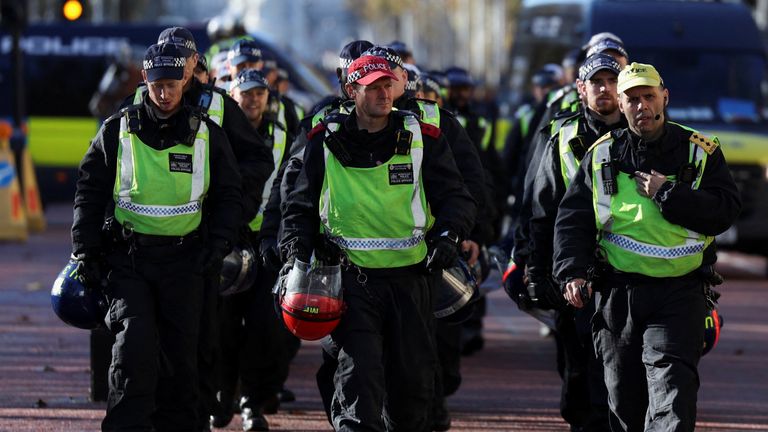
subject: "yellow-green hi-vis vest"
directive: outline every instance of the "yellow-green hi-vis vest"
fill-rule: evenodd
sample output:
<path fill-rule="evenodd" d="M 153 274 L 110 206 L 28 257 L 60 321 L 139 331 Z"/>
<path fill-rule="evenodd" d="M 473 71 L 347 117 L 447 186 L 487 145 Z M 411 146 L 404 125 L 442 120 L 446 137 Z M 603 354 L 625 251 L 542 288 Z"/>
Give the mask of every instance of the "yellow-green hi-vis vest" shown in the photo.
<path fill-rule="evenodd" d="M 263 222 L 263 215 L 271 193 L 272 186 L 279 170 L 285 152 L 287 139 L 285 130 L 281 128 L 285 126 L 285 106 L 281 102 L 278 114 L 278 121 L 279 125 L 269 124 L 269 132 L 272 139 L 272 149 L 274 168 L 268 179 L 264 186 L 261 197 L 261 204 L 255 217 L 249 224 L 250 230 L 254 232 L 259 231 Z"/>
<path fill-rule="evenodd" d="M 569 142 L 577 136 L 579 124 L 579 117 L 570 117 L 565 119 L 557 125 L 558 141 L 557 143 L 560 162 L 561 176 L 566 188 L 569 186 L 572 179 L 575 175 L 578 169 L 580 162 L 576 157 Z"/>
<path fill-rule="evenodd" d="M 202 205 L 210 184 L 209 151 L 209 132 L 205 122 L 201 123 L 192 146 L 181 144 L 162 150 L 157 150 L 145 144 L 134 134 L 128 133 L 127 120 L 123 116 L 120 126 L 115 185 L 113 192 L 113 198 L 116 204 L 115 217 L 122 225 L 142 234 L 170 236 L 183 236 L 197 229 L 201 221 Z"/>
<path fill-rule="evenodd" d="M 222 95 L 215 91 L 211 91 L 211 102 L 206 112 L 210 120 L 217 124 L 218 126 L 222 126 L 224 111 L 224 101 Z M 140 104 L 145 94 L 148 90 L 146 85 L 140 85 L 136 90 L 134 95 L 133 104 Z"/>
<path fill-rule="evenodd" d="M 414 116 L 404 116 L 406 129 L 412 133 L 411 149 L 408 155 L 395 154 L 390 160 L 380 166 L 369 168 L 344 167 L 324 145 L 325 171 L 319 205 L 322 230 L 329 239 L 343 249 L 352 263 L 364 268 L 391 268 L 408 266 L 421 262 L 426 256 L 427 250 L 425 234 L 432 224 L 433 219 L 429 212 L 422 181 L 423 140 L 420 125 Z M 339 123 L 330 123 L 329 128 L 334 132 L 339 128 Z"/>
<path fill-rule="evenodd" d="M 610 134 L 606 134 L 593 145 L 592 169 L 593 173 L 593 201 L 596 223 L 599 233 L 599 247 L 611 266 L 623 272 L 637 273 L 653 277 L 673 277 L 685 275 L 698 268 L 702 262 L 704 249 L 713 241 L 713 237 L 701 234 L 669 222 L 663 217 L 659 208 L 651 199 L 640 195 L 637 191 L 635 181 L 626 173 L 618 172 L 616 179 L 618 186 L 618 193 L 613 195 L 606 194 L 603 188 L 603 163 L 611 162 L 610 149 L 613 141 Z M 698 188 L 707 162 L 707 153 L 694 142 L 689 141 L 689 161 L 695 164 L 698 173 L 691 186 L 694 190 Z M 672 175 L 668 180 L 676 181 Z"/>
<path fill-rule="evenodd" d="M 311 124 L 312 128 L 313 128 L 319 124 L 321 120 L 333 113 L 350 114 L 349 107 L 342 103 L 337 107 L 334 106 L 334 104 L 329 104 L 317 111 L 317 113 L 313 116 Z"/>
<path fill-rule="evenodd" d="M 431 125 L 435 127 L 440 128 L 440 110 L 437 104 L 433 103 L 426 102 L 421 100 L 416 100 L 419 107 L 421 116 L 421 121 L 427 124 Z"/>

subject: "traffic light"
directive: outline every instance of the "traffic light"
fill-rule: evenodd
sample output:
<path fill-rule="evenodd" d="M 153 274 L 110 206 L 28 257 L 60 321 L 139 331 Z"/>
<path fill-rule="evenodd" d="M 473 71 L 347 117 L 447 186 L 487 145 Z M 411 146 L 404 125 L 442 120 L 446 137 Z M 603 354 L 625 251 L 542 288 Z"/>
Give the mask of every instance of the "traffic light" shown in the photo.
<path fill-rule="evenodd" d="M 60 0 L 59 14 L 61 19 L 65 21 L 72 22 L 84 21 L 90 18 L 90 6 L 86 0 Z"/>

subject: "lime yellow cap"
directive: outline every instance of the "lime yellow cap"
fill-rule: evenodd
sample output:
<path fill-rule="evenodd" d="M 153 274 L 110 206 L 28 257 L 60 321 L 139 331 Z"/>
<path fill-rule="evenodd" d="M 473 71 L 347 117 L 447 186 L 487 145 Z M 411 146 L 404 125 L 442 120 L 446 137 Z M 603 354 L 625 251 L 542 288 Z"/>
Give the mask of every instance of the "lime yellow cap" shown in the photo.
<path fill-rule="evenodd" d="M 639 86 L 650 86 L 655 87 L 663 84 L 661 77 L 653 65 L 634 62 L 626 66 L 619 74 L 617 89 L 620 94 L 631 88 Z"/>

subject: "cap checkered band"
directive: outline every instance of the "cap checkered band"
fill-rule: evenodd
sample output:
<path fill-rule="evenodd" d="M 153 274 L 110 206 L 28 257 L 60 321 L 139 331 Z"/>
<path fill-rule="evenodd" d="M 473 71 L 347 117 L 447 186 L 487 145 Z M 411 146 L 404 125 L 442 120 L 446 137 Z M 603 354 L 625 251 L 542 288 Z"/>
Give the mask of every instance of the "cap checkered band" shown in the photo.
<path fill-rule="evenodd" d="M 229 51 L 228 55 L 228 59 L 231 59 L 237 56 L 244 55 L 262 58 L 262 54 L 261 49 L 254 47 L 246 45 L 244 46 L 240 45 L 235 47 Z"/>
<path fill-rule="evenodd" d="M 197 51 L 195 42 L 184 38 L 171 36 L 167 36 L 158 40 L 158 44 L 164 44 L 169 43 L 174 45 L 178 47 L 182 47 L 193 51 Z"/>
<path fill-rule="evenodd" d="M 377 46 L 369 49 L 361 55 L 370 55 L 386 59 L 388 61 L 394 63 L 400 67 L 403 67 L 403 62 L 400 56 L 394 52 L 391 48 Z"/>
<path fill-rule="evenodd" d="M 232 88 L 237 87 L 247 82 L 258 82 L 264 86 L 264 87 L 268 87 L 268 81 L 263 77 L 258 75 L 258 73 L 249 73 L 240 73 L 232 82 Z"/>
<path fill-rule="evenodd" d="M 186 58 L 182 57 L 162 56 L 156 56 L 152 59 L 143 61 L 143 66 L 144 70 L 149 70 L 154 68 L 167 67 L 181 68 L 185 67 L 186 63 Z"/>
<path fill-rule="evenodd" d="M 663 259 L 671 259 L 694 255 L 700 253 L 704 250 L 704 242 L 698 242 L 693 244 L 676 247 L 664 247 L 638 242 L 628 237 L 609 232 L 604 232 L 604 239 L 620 248 L 639 255 Z"/>
<path fill-rule="evenodd" d="M 348 69 L 350 65 L 354 62 L 354 59 L 339 58 L 339 63 L 341 68 L 344 69 Z"/>
<path fill-rule="evenodd" d="M 621 65 L 611 56 L 603 54 L 596 54 L 588 58 L 579 69 L 579 78 L 583 80 L 587 79 L 593 71 L 605 69 L 612 71 L 618 75 L 621 70 Z"/>
<path fill-rule="evenodd" d="M 362 78 L 363 76 L 360 70 L 357 70 L 353 72 L 347 75 L 347 83 L 351 84 Z"/>
<path fill-rule="evenodd" d="M 416 81 L 410 81 L 410 80 L 406 82 L 405 85 L 404 89 L 407 91 L 416 91 L 417 89 L 417 85 Z"/>
<path fill-rule="evenodd" d="M 435 81 L 427 77 L 420 77 L 419 80 L 423 86 L 434 92 L 439 94 L 441 90 L 441 86 Z"/>

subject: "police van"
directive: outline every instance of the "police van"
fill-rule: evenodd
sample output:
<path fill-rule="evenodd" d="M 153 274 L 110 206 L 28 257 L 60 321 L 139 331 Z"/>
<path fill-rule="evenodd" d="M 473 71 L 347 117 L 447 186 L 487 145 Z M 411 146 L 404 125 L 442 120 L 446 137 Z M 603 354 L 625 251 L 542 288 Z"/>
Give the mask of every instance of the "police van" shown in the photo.
<path fill-rule="evenodd" d="M 101 25 L 60 23 L 56 24 L 31 24 L 24 29 L 19 45 L 23 52 L 24 88 L 26 115 L 27 144 L 35 166 L 42 202 L 71 201 L 74 196 L 78 165 L 104 118 L 108 117 L 141 80 L 140 67 L 146 48 L 157 41 L 157 37 L 167 25 L 155 24 L 116 24 Z M 315 101 L 332 92 L 331 87 L 316 77 L 301 63 L 275 52 L 279 66 L 288 71 L 292 86 L 306 100 Z M 13 81 L 11 60 L 12 36 L 0 31 L 0 122 L 10 123 L 13 115 L 13 95 L 16 90 Z M 205 51 L 210 44 L 203 24 L 186 25 L 194 35 L 199 51 Z M 275 47 L 262 42 L 266 49 L 277 51 Z"/>
<path fill-rule="evenodd" d="M 743 209 L 738 221 L 729 231 L 718 237 L 718 245 L 768 255 L 768 166 L 768 110 L 765 105 L 768 88 L 766 77 L 766 50 L 750 10 L 742 4 L 728 2 L 690 1 L 550 0 L 525 0 L 520 10 L 517 32 L 512 52 L 511 94 L 521 94 L 532 73 L 547 62 L 559 62 L 569 50 L 584 45 L 591 35 L 601 32 L 611 32 L 622 38 L 632 61 L 652 64 L 657 67 L 670 91 L 669 116 L 671 120 L 719 137 L 723 151 L 742 195 Z"/>

